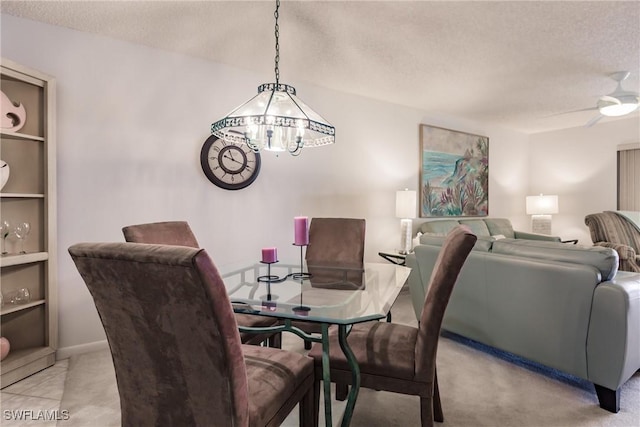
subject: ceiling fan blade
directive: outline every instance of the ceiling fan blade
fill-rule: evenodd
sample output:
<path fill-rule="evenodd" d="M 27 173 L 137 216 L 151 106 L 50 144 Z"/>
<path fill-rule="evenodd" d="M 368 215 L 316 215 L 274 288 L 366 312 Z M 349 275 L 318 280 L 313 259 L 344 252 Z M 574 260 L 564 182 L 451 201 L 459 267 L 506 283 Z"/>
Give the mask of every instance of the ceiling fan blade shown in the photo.
<path fill-rule="evenodd" d="M 591 108 L 587 108 L 575 110 L 566 111 L 552 114 L 551 115 L 543 116 L 544 118 L 553 117 L 561 115 L 569 114 L 578 112 L 589 111 L 595 111 L 599 109 L 596 107 L 589 107 Z"/>
<path fill-rule="evenodd" d="M 585 127 L 591 127 L 597 123 L 598 121 L 604 117 L 602 114 L 598 114 L 598 115 L 588 121 L 585 125 Z"/>
<path fill-rule="evenodd" d="M 618 98 L 608 95 L 604 95 L 604 96 L 599 97 L 600 101 L 609 102 L 620 105 L 623 103 Z"/>

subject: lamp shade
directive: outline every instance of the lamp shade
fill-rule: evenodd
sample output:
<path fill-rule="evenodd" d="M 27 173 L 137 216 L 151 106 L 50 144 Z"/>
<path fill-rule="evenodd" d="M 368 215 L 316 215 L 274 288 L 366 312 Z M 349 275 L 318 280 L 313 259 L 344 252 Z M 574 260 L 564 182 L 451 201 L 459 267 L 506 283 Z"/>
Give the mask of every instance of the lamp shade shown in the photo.
<path fill-rule="evenodd" d="M 401 191 L 397 191 L 396 196 L 396 218 L 415 218 L 416 216 L 417 203 L 416 200 L 416 191 L 406 189 Z"/>
<path fill-rule="evenodd" d="M 557 214 L 559 210 L 558 209 L 558 195 L 543 195 L 541 194 L 537 196 L 526 196 L 526 213 L 529 215 L 544 215 Z"/>

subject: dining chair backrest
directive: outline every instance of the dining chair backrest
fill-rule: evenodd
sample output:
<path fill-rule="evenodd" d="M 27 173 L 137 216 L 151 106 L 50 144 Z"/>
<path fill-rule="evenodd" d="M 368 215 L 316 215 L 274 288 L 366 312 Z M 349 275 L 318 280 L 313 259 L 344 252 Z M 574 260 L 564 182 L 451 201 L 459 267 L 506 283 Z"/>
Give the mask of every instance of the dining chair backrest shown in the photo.
<path fill-rule="evenodd" d="M 186 246 L 195 248 L 199 247 L 198 242 L 188 223 L 184 221 L 167 221 L 126 226 L 122 229 L 126 242 L 168 245 Z M 280 348 L 280 333 L 263 333 L 259 334 L 247 332 L 240 333 L 242 343 L 253 344 L 260 344 L 271 338 L 268 345 Z M 240 326 L 249 327 L 267 326 L 275 322 L 275 320 L 264 317 L 259 318 L 254 315 L 238 313 L 236 316 L 236 321 Z"/>
<path fill-rule="evenodd" d="M 126 226 L 122 228 L 123 233 L 126 241 L 130 242 L 171 245 L 186 246 L 196 248 L 200 247 L 198 242 L 188 223 L 184 221 L 168 221 L 161 222 L 141 224 Z"/>
<path fill-rule="evenodd" d="M 362 286 L 365 237 L 366 223 L 364 219 L 344 218 L 312 218 L 309 229 L 309 243 L 305 257 L 309 271 L 312 275 L 311 281 L 312 285 L 321 286 L 326 285 L 339 287 L 343 285 L 352 285 L 356 287 Z"/>
<path fill-rule="evenodd" d="M 186 247 L 129 243 L 80 243 L 69 248 L 69 252 L 93 298 L 105 331 L 113 359 L 121 405 L 122 425 L 211 425 L 214 419 L 216 425 L 247 425 L 249 400 L 246 369 L 235 317 L 222 280 L 217 269 L 205 250 Z"/>
<path fill-rule="evenodd" d="M 445 311 L 457 278 L 465 262 L 477 239 L 468 227 L 461 224 L 448 233 L 437 258 L 431 276 L 423 309 L 421 315 L 416 346 L 416 378 L 428 380 L 434 374 L 438 340 Z"/>

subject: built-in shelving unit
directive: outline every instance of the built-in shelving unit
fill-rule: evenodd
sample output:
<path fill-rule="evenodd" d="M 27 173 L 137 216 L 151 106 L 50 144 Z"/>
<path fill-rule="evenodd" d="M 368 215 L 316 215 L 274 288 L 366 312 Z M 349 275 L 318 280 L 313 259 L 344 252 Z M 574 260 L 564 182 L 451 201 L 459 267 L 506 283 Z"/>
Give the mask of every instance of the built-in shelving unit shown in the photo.
<path fill-rule="evenodd" d="M 0 258 L 1 288 L 4 302 L 0 310 L 0 335 L 9 340 L 11 349 L 9 355 L 0 363 L 1 387 L 5 387 L 54 364 L 58 332 L 57 318 L 56 251 L 55 111 L 55 79 L 38 71 L 30 69 L 3 58 L 1 62 L 0 89 L 12 102 L 24 105 L 26 112 L 26 120 L 24 126 L 16 132 L 6 129 L 0 129 L 0 158 L 10 165 L 10 176 L 0 195 L 0 217 L 14 226 L 21 222 L 30 222 L 31 230 L 24 244 L 25 253 L 19 253 L 20 245 L 11 233 L 5 242 L 8 253 Z M 21 288 L 29 289 L 30 299 L 27 303 L 17 304 L 10 303 L 10 296 Z"/>

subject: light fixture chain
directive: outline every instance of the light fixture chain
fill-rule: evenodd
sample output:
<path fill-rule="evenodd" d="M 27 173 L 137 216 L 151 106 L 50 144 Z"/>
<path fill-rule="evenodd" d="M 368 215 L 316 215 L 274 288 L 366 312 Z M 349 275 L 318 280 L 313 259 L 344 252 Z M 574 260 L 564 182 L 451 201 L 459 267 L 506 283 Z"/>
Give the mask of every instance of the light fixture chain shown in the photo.
<path fill-rule="evenodd" d="M 275 21 L 275 48 L 276 52 L 275 59 L 275 73 L 276 87 L 279 83 L 279 58 L 280 60 L 279 53 L 279 27 L 278 22 L 279 14 L 280 0 L 276 0 L 276 8 L 274 13 Z"/>

